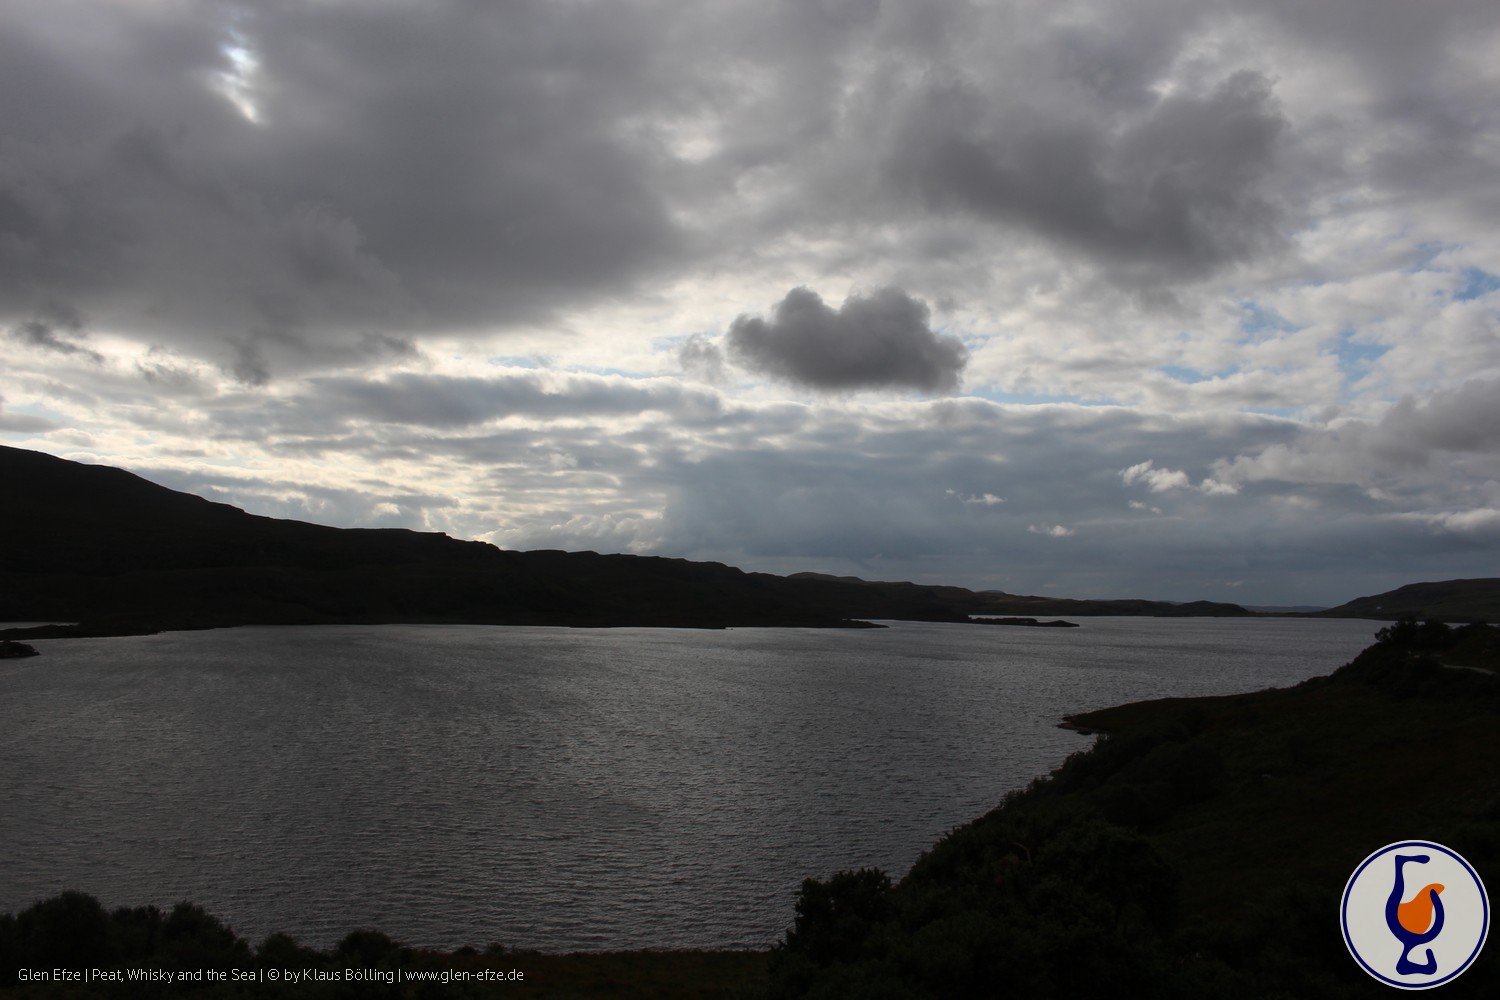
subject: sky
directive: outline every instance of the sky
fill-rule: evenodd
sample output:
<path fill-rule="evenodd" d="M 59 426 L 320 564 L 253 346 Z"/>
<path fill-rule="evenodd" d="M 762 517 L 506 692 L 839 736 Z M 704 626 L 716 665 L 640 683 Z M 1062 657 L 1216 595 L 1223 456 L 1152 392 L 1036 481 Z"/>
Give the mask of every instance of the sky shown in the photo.
<path fill-rule="evenodd" d="M 1050 595 L 1329 605 L 1421 580 L 1500 575 L 1500 10 L 1491 0 L 1196 0 L 962 2 L 551 0 L 0 0 L 0 443 L 127 470 L 255 513 L 347 527 L 407 527 L 518 548 L 586 549 L 713 560 L 771 573 L 813 571 Z"/>

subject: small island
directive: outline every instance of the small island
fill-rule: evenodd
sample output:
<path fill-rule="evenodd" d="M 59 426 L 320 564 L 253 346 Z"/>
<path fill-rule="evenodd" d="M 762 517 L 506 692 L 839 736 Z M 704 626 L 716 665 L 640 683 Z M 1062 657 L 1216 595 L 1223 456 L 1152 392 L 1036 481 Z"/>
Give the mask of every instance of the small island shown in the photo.
<path fill-rule="evenodd" d="M 1029 617 L 1005 617 L 1003 618 L 971 618 L 972 622 L 978 624 L 1032 627 L 1079 628 L 1078 623 L 1062 620 L 1042 621 Z"/>
<path fill-rule="evenodd" d="M 0 640 L 0 658 L 21 658 L 39 655 L 38 650 L 27 644 L 9 640 Z"/>

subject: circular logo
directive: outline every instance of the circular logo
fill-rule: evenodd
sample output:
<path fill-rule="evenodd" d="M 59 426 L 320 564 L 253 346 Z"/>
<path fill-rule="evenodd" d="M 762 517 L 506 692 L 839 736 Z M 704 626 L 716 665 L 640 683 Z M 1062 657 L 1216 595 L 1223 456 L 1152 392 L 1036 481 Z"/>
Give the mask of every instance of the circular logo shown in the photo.
<path fill-rule="evenodd" d="M 1404 841 L 1388 845 L 1368 856 L 1356 869 L 1345 887 L 1340 913 L 1344 939 L 1353 958 L 1371 976 L 1391 986 L 1406 989 L 1426 989 L 1446 983 L 1461 974 L 1477 957 L 1487 937 L 1490 914 L 1487 896 L 1481 878 L 1463 857 L 1443 845 L 1422 841 Z"/>

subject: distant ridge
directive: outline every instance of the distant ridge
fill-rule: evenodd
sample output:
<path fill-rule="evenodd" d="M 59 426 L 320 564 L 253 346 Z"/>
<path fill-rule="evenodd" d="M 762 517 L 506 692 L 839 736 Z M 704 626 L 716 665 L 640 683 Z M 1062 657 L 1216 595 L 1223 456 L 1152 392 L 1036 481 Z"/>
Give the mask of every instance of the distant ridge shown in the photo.
<path fill-rule="evenodd" d="M 1392 620 L 1408 617 L 1456 622 L 1500 622 L 1500 578 L 1480 578 L 1433 582 L 1414 583 L 1380 594 L 1357 598 L 1342 605 L 1319 612 L 1319 616 Z"/>
<path fill-rule="evenodd" d="M 1320 605 L 1267 606 L 1257 605 L 1244 605 L 1249 610 L 1257 613 L 1268 614 L 1312 614 L 1328 610 L 1326 606 Z"/>
<path fill-rule="evenodd" d="M 0 448 L 0 620 L 80 621 L 81 626 L 10 631 L 17 636 L 121 633 L 248 624 L 437 623 L 713 627 L 741 625 L 869 627 L 868 618 L 968 622 L 971 615 L 1087 616 L 1092 615 L 1249 615 L 1240 606 L 1202 601 L 1177 604 L 1139 600 L 1070 600 L 812 574 L 785 577 L 747 572 L 718 563 L 588 552 L 506 551 L 484 543 L 401 529 L 343 529 L 251 515 L 235 507 L 167 489 L 120 469 L 73 462 L 30 450 Z"/>

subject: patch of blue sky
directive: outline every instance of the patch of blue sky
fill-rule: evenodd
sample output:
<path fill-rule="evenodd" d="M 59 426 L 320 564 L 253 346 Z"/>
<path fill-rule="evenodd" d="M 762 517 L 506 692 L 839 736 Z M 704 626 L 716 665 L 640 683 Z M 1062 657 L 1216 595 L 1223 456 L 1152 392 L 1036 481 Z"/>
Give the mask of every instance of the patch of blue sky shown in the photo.
<path fill-rule="evenodd" d="M 52 421 L 66 422 L 67 418 L 61 413 L 51 409 L 42 404 L 33 403 L 11 404 L 7 402 L 4 406 L 4 411 L 12 414 L 32 416 Z"/>
<path fill-rule="evenodd" d="M 1178 382 L 1190 384 L 1194 384 L 1227 378 L 1237 373 L 1239 369 L 1236 364 L 1220 371 L 1214 372 L 1207 372 L 1178 365 L 1169 364 L 1160 366 L 1156 370 Z"/>
<path fill-rule="evenodd" d="M 1299 407 L 1255 406 L 1246 406 L 1244 412 L 1293 420 L 1299 419 L 1304 414 L 1304 409 Z"/>
<path fill-rule="evenodd" d="M 1084 406 L 1106 406 L 1115 405 L 1115 401 L 1106 399 L 1093 399 L 1063 394 L 1035 393 L 1014 393 L 988 387 L 968 391 L 966 395 L 1001 404 L 1041 405 L 1048 404 L 1068 404 Z"/>
<path fill-rule="evenodd" d="M 1176 365 L 1164 365 L 1157 369 L 1175 381 L 1194 384 L 1207 381 L 1212 377 L 1199 371 Z"/>
<path fill-rule="evenodd" d="M 1374 371 L 1376 364 L 1390 349 L 1387 345 L 1358 341 L 1354 330 L 1343 330 L 1333 350 L 1340 366 L 1341 378 L 1340 398 L 1345 402 L 1352 400 L 1356 392 L 1356 387 Z"/>
<path fill-rule="evenodd" d="M 1240 326 L 1241 332 L 1252 335 L 1267 333 L 1279 333 L 1294 332 L 1302 328 L 1287 320 L 1272 308 L 1265 307 L 1253 301 L 1245 300 L 1240 303 L 1242 315 Z"/>
<path fill-rule="evenodd" d="M 704 330 L 685 333 L 664 335 L 653 337 L 650 342 L 651 349 L 658 352 L 679 349 L 695 338 L 700 338 L 711 343 L 716 343 L 716 334 L 712 331 Z"/>
<path fill-rule="evenodd" d="M 1453 295 L 1454 301 L 1466 301 L 1482 297 L 1500 288 L 1500 277 L 1478 268 L 1470 267 L 1462 270 L 1461 275 L 1464 283 Z"/>
<path fill-rule="evenodd" d="M 1361 376 L 1367 373 L 1379 359 L 1391 349 L 1383 344 L 1357 341 L 1355 332 L 1351 330 L 1343 330 L 1340 335 L 1335 350 L 1341 367 L 1347 376 L 1356 373 Z"/>
<path fill-rule="evenodd" d="M 1434 261 L 1444 253 L 1461 248 L 1456 244 L 1450 244 L 1437 241 L 1419 243 L 1415 249 L 1415 258 L 1409 270 L 1412 274 L 1430 269 Z"/>
<path fill-rule="evenodd" d="M 583 373 L 605 376 L 616 376 L 636 380 L 640 380 L 654 377 L 653 373 L 627 369 L 611 366 L 579 366 L 571 370 Z"/>
<path fill-rule="evenodd" d="M 532 356 L 503 356 L 493 356 L 486 358 L 486 363 L 492 366 L 501 367 L 513 367 L 529 369 L 538 369 L 544 367 L 543 362 Z"/>

